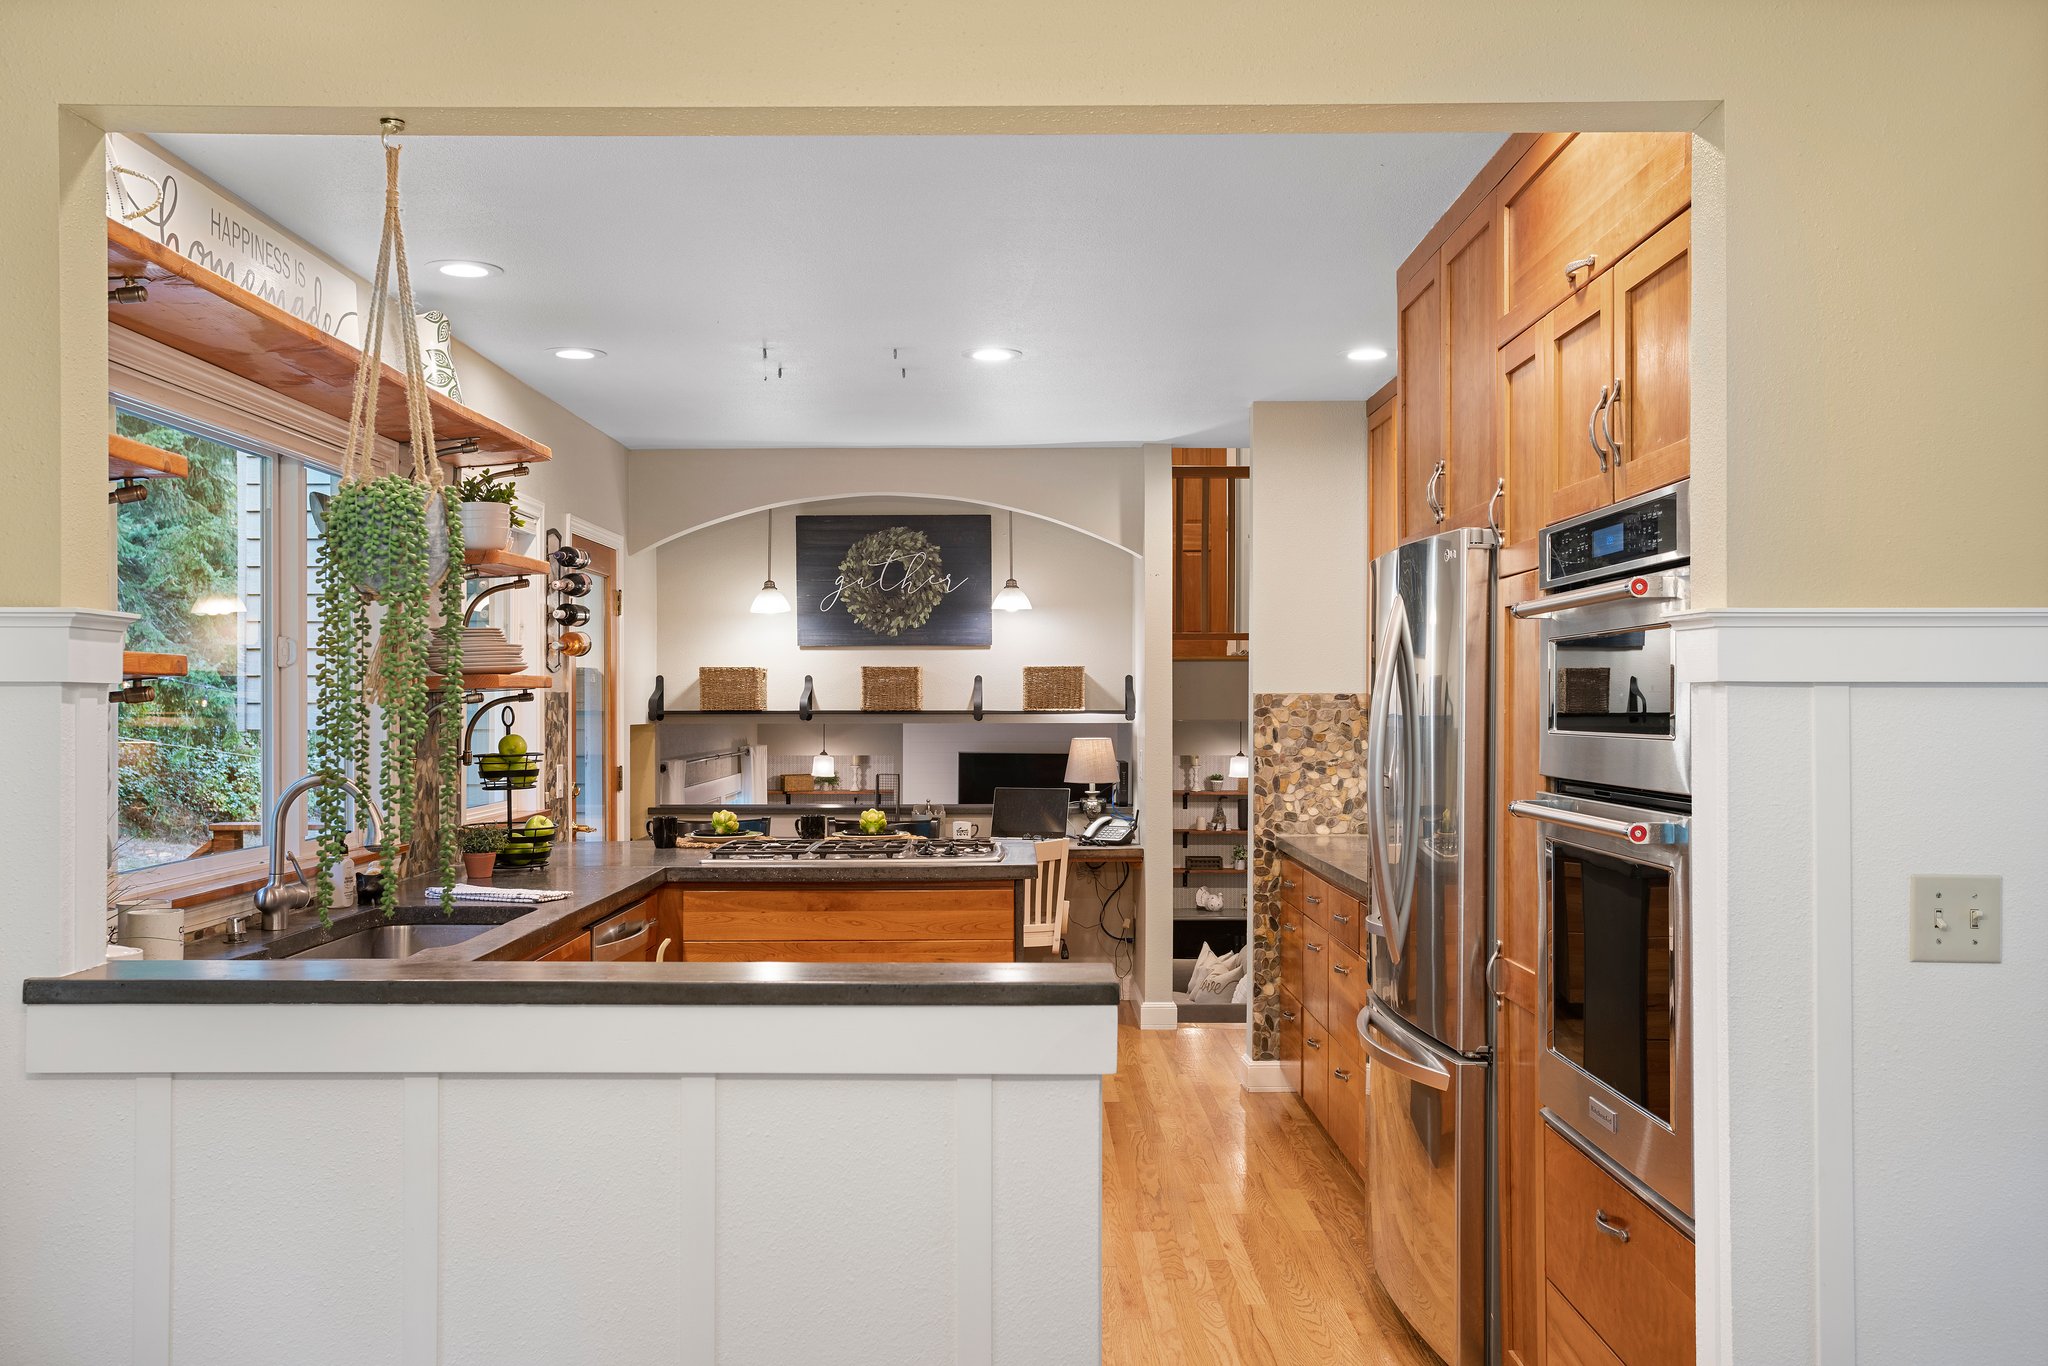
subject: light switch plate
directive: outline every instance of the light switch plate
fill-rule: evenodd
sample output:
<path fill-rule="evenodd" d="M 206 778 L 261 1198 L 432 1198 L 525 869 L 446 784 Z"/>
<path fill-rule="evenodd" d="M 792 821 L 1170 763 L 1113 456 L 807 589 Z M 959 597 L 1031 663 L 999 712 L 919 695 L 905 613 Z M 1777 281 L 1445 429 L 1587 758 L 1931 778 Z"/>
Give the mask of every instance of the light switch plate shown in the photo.
<path fill-rule="evenodd" d="M 1998 876 L 1949 876 L 1915 875 L 1909 877 L 1910 952 L 1911 961 L 1966 962 L 1999 962 L 2002 955 L 2002 878 Z"/>

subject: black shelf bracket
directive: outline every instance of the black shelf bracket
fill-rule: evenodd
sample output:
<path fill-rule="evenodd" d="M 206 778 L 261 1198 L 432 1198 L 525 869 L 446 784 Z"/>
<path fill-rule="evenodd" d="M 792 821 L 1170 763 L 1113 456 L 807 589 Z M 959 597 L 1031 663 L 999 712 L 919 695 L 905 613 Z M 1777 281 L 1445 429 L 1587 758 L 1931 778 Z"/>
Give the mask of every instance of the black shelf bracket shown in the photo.
<path fill-rule="evenodd" d="M 1137 712 L 1137 697 L 1133 675 L 1127 674 L 1125 681 L 1125 696 L 1124 713 L 1126 721 L 1135 721 Z"/>
<path fill-rule="evenodd" d="M 978 673 L 974 678 L 970 706 L 970 710 L 974 719 L 978 721 L 982 720 L 984 716 L 984 702 L 983 679 Z"/>
<path fill-rule="evenodd" d="M 808 721 L 813 718 L 816 708 L 813 679 L 812 675 L 805 675 L 798 706 L 798 715 L 801 720 Z"/>

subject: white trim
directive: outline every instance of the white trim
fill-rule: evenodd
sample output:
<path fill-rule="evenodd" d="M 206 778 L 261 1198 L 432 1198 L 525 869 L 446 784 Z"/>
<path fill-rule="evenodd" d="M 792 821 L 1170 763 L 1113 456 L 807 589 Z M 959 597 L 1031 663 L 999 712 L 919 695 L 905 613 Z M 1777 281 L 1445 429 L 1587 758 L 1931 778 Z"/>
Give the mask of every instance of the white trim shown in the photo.
<path fill-rule="evenodd" d="M 955 1081 L 955 1212 L 956 1216 L 955 1357 L 958 1366 L 992 1366 L 994 1354 L 994 1226 L 995 1220 L 993 1082 L 989 1076 L 968 1076 Z"/>
<path fill-rule="evenodd" d="M 132 1360 L 136 1366 L 170 1366 L 172 1334 L 173 1239 L 173 1141 L 172 1078 L 163 1074 L 135 1078 L 134 1141 L 134 1206 L 131 1316 L 132 1326 Z"/>
<path fill-rule="evenodd" d="M 1674 619 L 1675 666 L 1680 676 L 1695 684 L 2048 684 L 2048 609 L 1956 609 L 1737 609 L 1697 612 Z"/>
<path fill-rule="evenodd" d="M 1293 1092 L 1295 1088 L 1288 1075 L 1286 1064 L 1277 1059 L 1254 1059 L 1245 1054 L 1241 1059 L 1242 1069 L 1242 1088 L 1248 1092 Z"/>
<path fill-rule="evenodd" d="M 440 1079 L 433 1076 L 408 1076 L 403 1080 L 401 1200 L 401 1346 L 403 1366 L 437 1366 L 439 1360 L 440 1202 L 439 1186 L 440 1138 L 439 1127 Z"/>
<path fill-rule="evenodd" d="M 1853 944 L 1853 803 L 1851 695 L 1848 687 L 1831 685 L 1812 691 L 1814 1037 L 1816 1312 L 1816 1359 L 1820 1366 L 1853 1366 L 1856 1356 Z"/>
<path fill-rule="evenodd" d="M 620 637 L 624 613 L 609 613 L 609 604 L 600 604 L 600 610 L 607 611 L 606 630 L 615 665 L 610 683 L 614 696 L 611 745 L 619 767 L 626 763 L 630 739 L 626 718 L 627 706 L 623 690 L 624 642 Z M 564 518 L 562 531 L 565 542 L 578 537 L 597 542 L 614 551 L 616 568 L 607 581 L 608 592 L 622 593 L 628 557 L 624 535 L 568 513 Z M 600 838 L 621 842 L 631 837 L 625 826 L 625 808 L 629 794 L 624 785 L 607 794 L 606 808 L 611 829 L 600 834 Z M 569 676 L 571 708 L 570 747 L 574 752 L 573 662 L 564 659 L 564 673 Z M 567 776 L 573 790 L 573 768 Z"/>
<path fill-rule="evenodd" d="M 1696 688 L 1692 695 L 1693 749 L 1692 764 L 1691 949 L 1693 1030 L 1694 1212 L 1697 1241 L 1695 1264 L 1696 1359 L 1705 1366 L 1733 1366 L 1733 1220 L 1730 1172 L 1733 1162 L 1730 1134 L 1731 1050 L 1728 1002 L 1731 947 L 1728 927 L 1729 835 L 1724 813 L 1729 810 L 1728 688 Z"/>
<path fill-rule="evenodd" d="M 217 1073 L 247 1075 L 403 1075 L 424 1074 L 699 1075 L 1097 1076 L 1116 1072 L 1116 1006 L 811 1006 L 425 1005 L 92 1004 L 31 1006 L 26 1009 L 26 1070 L 32 1074 Z"/>
<path fill-rule="evenodd" d="M 122 652 L 128 626 L 138 618 L 133 614 L 105 610 L 50 607 L 0 607 L 0 685 L 85 685 L 114 689 L 122 680 Z"/>
<path fill-rule="evenodd" d="M 682 1112 L 672 1164 L 682 1177 L 681 1228 L 683 1232 L 680 1282 L 675 1294 L 684 1362 L 714 1363 L 717 1359 L 716 1347 L 718 1246 L 717 1241 L 717 1077 L 693 1076 L 680 1078 Z"/>
<path fill-rule="evenodd" d="M 1141 1001 L 1138 1005 L 1138 1016 L 1139 1028 L 1147 1030 L 1172 1030 L 1178 1026 L 1177 1003 L 1170 999 L 1163 1001 Z"/>

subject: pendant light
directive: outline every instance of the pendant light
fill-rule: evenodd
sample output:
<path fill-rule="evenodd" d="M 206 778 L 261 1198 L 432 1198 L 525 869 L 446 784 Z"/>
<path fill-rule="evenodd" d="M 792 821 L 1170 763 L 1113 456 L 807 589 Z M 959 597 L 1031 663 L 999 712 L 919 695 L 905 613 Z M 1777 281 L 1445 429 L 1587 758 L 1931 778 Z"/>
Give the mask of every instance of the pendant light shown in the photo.
<path fill-rule="evenodd" d="M 772 533 L 774 512 L 771 508 L 767 514 L 768 577 L 752 602 L 750 610 L 755 614 L 781 614 L 791 611 L 791 605 L 787 598 L 776 585 L 772 577 Z"/>
<path fill-rule="evenodd" d="M 1010 576 L 992 601 L 992 609 L 1008 612 L 1029 611 L 1032 606 L 1030 599 L 1017 583 L 1015 571 L 1014 511 L 1009 513 L 1009 532 L 1008 539 Z"/>
<path fill-rule="evenodd" d="M 1244 753 L 1244 725 L 1240 721 L 1239 728 L 1240 741 L 1238 752 L 1228 760 L 1228 777 L 1235 779 L 1246 779 L 1252 775 L 1252 760 Z"/>
<path fill-rule="evenodd" d="M 837 778 L 836 761 L 826 750 L 826 728 L 821 722 L 821 750 L 813 759 L 811 769 L 812 777 L 817 778 Z"/>

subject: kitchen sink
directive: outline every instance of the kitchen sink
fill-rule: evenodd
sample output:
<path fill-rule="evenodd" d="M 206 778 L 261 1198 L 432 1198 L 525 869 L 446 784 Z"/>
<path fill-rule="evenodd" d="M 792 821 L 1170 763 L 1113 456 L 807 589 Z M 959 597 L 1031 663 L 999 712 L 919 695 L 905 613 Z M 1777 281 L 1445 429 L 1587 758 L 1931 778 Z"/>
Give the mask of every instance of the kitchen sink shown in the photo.
<path fill-rule="evenodd" d="M 459 944 L 495 927 L 487 924 L 391 924 L 381 925 L 326 941 L 289 956 L 293 958 L 402 959 L 427 949 Z"/>

